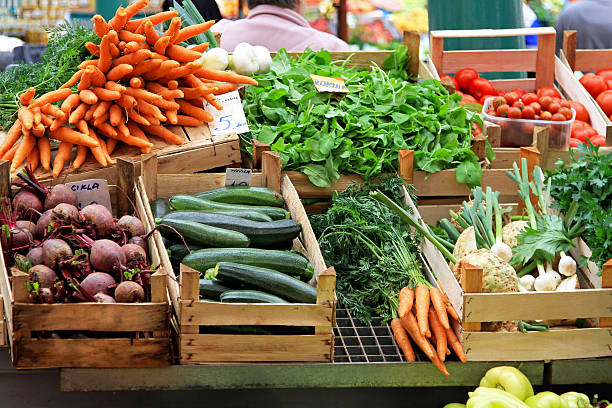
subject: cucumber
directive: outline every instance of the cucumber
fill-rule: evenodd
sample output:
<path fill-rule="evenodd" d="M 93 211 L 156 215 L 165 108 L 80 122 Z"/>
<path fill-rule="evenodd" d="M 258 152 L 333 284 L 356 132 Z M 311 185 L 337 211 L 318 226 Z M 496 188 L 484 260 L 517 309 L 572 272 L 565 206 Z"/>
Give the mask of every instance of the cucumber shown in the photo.
<path fill-rule="evenodd" d="M 150 203 L 152 213 L 155 218 L 161 218 L 163 217 L 167 214 L 171 212 L 171 208 L 168 202 L 168 200 L 162 198 L 158 198 Z"/>
<path fill-rule="evenodd" d="M 439 221 L 439 226 L 444 229 L 447 234 L 449 238 L 449 241 L 454 244 L 457 240 L 460 234 L 456 227 L 446 218 L 444 218 Z"/>
<path fill-rule="evenodd" d="M 219 301 L 222 293 L 233 290 L 231 288 L 224 285 L 219 281 L 203 279 L 199 279 L 199 293 L 201 298 Z"/>
<path fill-rule="evenodd" d="M 279 250 L 268 250 L 252 248 L 208 248 L 195 251 L 183 259 L 183 263 L 188 266 L 203 273 L 208 269 L 214 267 L 220 262 L 233 262 L 241 264 L 255 266 L 272 269 L 290 275 L 308 276 L 312 277 L 313 271 L 313 267 L 306 258 L 298 254 Z"/>
<path fill-rule="evenodd" d="M 279 220 L 267 222 L 260 222 L 247 220 L 222 214 L 208 213 L 196 211 L 175 211 L 165 216 L 164 219 L 174 219 L 190 221 L 202 223 L 211 226 L 240 232 L 246 235 L 251 241 L 251 245 L 256 246 L 272 246 L 282 244 L 289 244 L 292 240 L 298 236 L 301 231 L 301 224 L 293 220 Z"/>
<path fill-rule="evenodd" d="M 250 288 L 261 290 L 274 295 L 281 296 L 285 299 L 297 303 L 316 303 L 317 295 L 317 290 L 310 285 L 280 272 L 270 269 L 228 262 L 219 262 L 216 268 L 214 275 L 217 279 L 230 285 L 238 286 L 243 285 Z"/>
<path fill-rule="evenodd" d="M 243 210 L 256 211 L 267 215 L 274 220 L 289 218 L 289 212 L 282 208 L 266 206 L 254 206 L 231 204 L 220 203 L 187 195 L 175 195 L 170 198 L 170 206 L 175 210 L 204 210 L 204 211 L 213 209 L 228 210 Z"/>
<path fill-rule="evenodd" d="M 196 222 L 163 218 L 160 223 L 169 226 L 175 229 L 189 243 L 208 247 L 212 246 L 217 247 L 248 247 L 250 243 L 249 237 L 239 232 L 229 230 L 210 226 Z M 176 241 L 176 232 L 169 228 L 161 226 L 159 231 L 164 235 L 169 235 L 168 238 Z"/>
<path fill-rule="evenodd" d="M 238 186 L 234 187 L 222 187 L 194 194 L 194 197 L 206 199 L 217 202 L 231 204 L 258 205 L 280 207 L 284 206 L 284 200 L 281 194 L 272 189 L 265 187 Z"/>
<path fill-rule="evenodd" d="M 171 245 L 168 249 L 170 252 L 170 259 L 174 262 L 181 263 L 185 256 L 189 255 L 190 251 L 192 252 L 203 248 L 201 246 L 190 244 L 188 249 L 184 244 L 175 244 Z"/>
<path fill-rule="evenodd" d="M 268 222 L 273 220 L 267 215 L 256 211 L 250 210 L 228 210 L 212 209 L 210 210 L 199 211 L 201 212 L 219 214 L 227 215 L 249 220 L 261 222 Z"/>
<path fill-rule="evenodd" d="M 225 303 L 288 303 L 287 301 L 279 297 L 263 292 L 252 290 L 231 290 L 225 292 L 220 295 L 221 301 Z"/>

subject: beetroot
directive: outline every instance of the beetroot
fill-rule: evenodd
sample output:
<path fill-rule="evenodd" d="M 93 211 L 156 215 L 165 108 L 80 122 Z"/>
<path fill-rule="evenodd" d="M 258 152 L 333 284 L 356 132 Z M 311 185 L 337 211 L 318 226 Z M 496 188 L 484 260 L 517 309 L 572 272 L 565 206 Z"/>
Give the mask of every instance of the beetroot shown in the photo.
<path fill-rule="evenodd" d="M 91 248 L 90 261 L 94 269 L 105 272 L 117 272 L 120 274 L 122 269 L 126 266 L 126 258 L 124 252 L 118 244 L 108 239 L 102 239 L 94 242 Z"/>
<path fill-rule="evenodd" d="M 68 187 L 63 184 L 58 184 L 51 189 L 45 200 L 45 210 L 51 209 L 55 207 L 61 203 L 65 203 L 70 204 L 76 207 L 78 206 L 78 202 L 76 194 Z"/>
<path fill-rule="evenodd" d="M 70 204 L 64 203 L 60 203 L 52 209 L 51 217 L 51 221 L 60 223 L 69 224 L 73 220 L 77 221 L 81 219 L 81 217 L 77 208 L 77 207 Z"/>
<path fill-rule="evenodd" d="M 109 235 L 111 229 L 114 225 L 113 215 L 109 212 L 107 208 L 102 205 L 96 204 L 92 204 L 83 208 L 81 211 L 82 216 L 89 222 L 94 226 L 98 239 Z"/>
<path fill-rule="evenodd" d="M 50 268 L 44 265 L 36 265 L 29 269 L 28 273 L 30 282 L 38 282 L 41 288 L 51 288 L 58 279 L 57 274 Z"/>
<path fill-rule="evenodd" d="M 39 296 L 43 303 L 55 303 L 55 301 L 53 293 L 49 288 L 44 287 L 39 289 Z"/>
<path fill-rule="evenodd" d="M 51 218 L 52 210 L 46 210 L 40 217 L 37 222 L 36 227 L 36 237 L 39 239 L 43 239 L 46 233 L 51 221 Z"/>
<path fill-rule="evenodd" d="M 128 215 L 125 215 L 118 220 L 117 225 L 121 228 L 125 229 L 128 233 L 129 237 L 140 236 L 145 234 L 144 226 L 142 222 L 139 218 Z"/>
<path fill-rule="evenodd" d="M 135 244 L 127 244 L 121 247 L 126 259 L 126 265 L 133 261 L 140 262 L 146 262 L 146 253 L 144 249 L 140 246 Z"/>
<path fill-rule="evenodd" d="M 31 234 L 28 229 L 18 228 L 20 227 L 15 227 L 10 229 L 10 231 L 12 240 L 11 249 L 23 248 L 27 246 L 32 242 L 33 238 Z"/>
<path fill-rule="evenodd" d="M 44 264 L 44 252 L 42 247 L 35 247 L 37 248 L 33 248 L 28 252 L 27 257 L 31 265 L 40 265 Z"/>
<path fill-rule="evenodd" d="M 96 294 L 92 297 L 99 303 L 116 303 L 115 299 L 112 297 L 106 294 L 100 292 Z"/>
<path fill-rule="evenodd" d="M 42 246 L 43 250 L 43 254 L 44 264 L 50 268 L 54 268 L 58 262 L 65 258 L 73 256 L 72 250 L 68 244 L 64 241 L 60 239 L 49 239 L 44 242 Z"/>
<path fill-rule="evenodd" d="M 148 245 L 147 242 L 143 237 L 139 236 L 133 236 L 133 237 L 129 239 L 128 244 L 133 244 L 137 245 L 141 247 L 145 250 L 145 253 L 148 249 Z"/>
<path fill-rule="evenodd" d="M 36 232 L 36 224 L 30 221 L 23 220 L 19 220 L 15 222 L 18 229 L 23 229 L 29 231 L 33 236 Z"/>
<path fill-rule="evenodd" d="M 80 285 L 83 290 L 87 292 L 90 296 L 94 296 L 98 293 L 102 293 L 106 295 L 110 295 L 111 291 L 110 287 L 116 283 L 113 277 L 107 273 L 99 272 L 95 272 L 90 274 L 82 281 Z"/>
<path fill-rule="evenodd" d="M 40 216 L 38 215 L 42 210 L 42 204 L 39 198 L 34 194 L 27 191 L 23 190 L 17 193 L 13 199 L 13 211 L 17 213 L 21 218 L 36 220 Z"/>
<path fill-rule="evenodd" d="M 117 286 L 115 290 L 115 298 L 118 303 L 130 303 L 143 302 L 145 298 L 144 290 L 143 290 L 142 286 L 135 282 L 131 281 L 124 281 Z"/>

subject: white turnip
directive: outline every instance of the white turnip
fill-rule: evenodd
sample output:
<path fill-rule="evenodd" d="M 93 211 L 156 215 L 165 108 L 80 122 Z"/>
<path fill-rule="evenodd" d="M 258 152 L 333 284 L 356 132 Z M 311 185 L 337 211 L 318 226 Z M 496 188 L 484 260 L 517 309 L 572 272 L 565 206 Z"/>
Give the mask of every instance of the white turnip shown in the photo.
<path fill-rule="evenodd" d="M 61 203 L 52 208 L 51 219 L 54 223 L 61 223 L 68 224 L 72 221 L 77 221 L 81 219 L 78 208 L 70 204 L 65 203 Z"/>
<path fill-rule="evenodd" d="M 141 285 L 135 282 L 131 281 L 124 281 L 117 286 L 115 290 L 115 298 L 118 303 L 133 303 L 140 302 L 144 301 L 145 297 L 144 291 Z"/>
<path fill-rule="evenodd" d="M 122 269 L 126 266 L 126 257 L 121 247 L 116 243 L 107 239 L 102 239 L 94 242 L 91 248 L 90 260 L 91 264 L 95 270 L 111 273 L 112 272 L 122 273 Z"/>
<path fill-rule="evenodd" d="M 42 204 L 39 198 L 34 194 L 28 191 L 23 190 L 17 193 L 13 199 L 13 211 L 20 215 L 21 218 L 34 220 L 38 219 L 39 213 L 42 212 Z"/>
<path fill-rule="evenodd" d="M 64 203 L 70 204 L 76 207 L 78 206 L 78 200 L 75 192 L 73 192 L 70 188 L 63 184 L 58 184 L 51 189 L 45 200 L 44 206 L 45 210 L 51 209 L 55 207 L 59 204 Z"/>
<path fill-rule="evenodd" d="M 129 244 L 129 243 L 121 247 L 126 259 L 126 264 L 130 265 L 130 262 L 146 262 L 146 253 L 144 249 L 140 246 L 135 244 Z"/>
<path fill-rule="evenodd" d="M 36 232 L 35 234 L 38 239 L 43 239 L 46 233 L 51 222 L 51 216 L 52 210 L 47 210 L 41 215 L 36 224 Z"/>
<path fill-rule="evenodd" d="M 144 226 L 140 219 L 129 215 L 125 215 L 119 219 L 117 223 L 118 227 L 122 228 L 128 232 L 128 237 L 140 236 L 145 234 Z"/>
<path fill-rule="evenodd" d="M 97 303 L 116 303 L 115 299 L 113 297 L 103 293 L 99 292 L 93 296 Z"/>
<path fill-rule="evenodd" d="M 129 239 L 128 243 L 137 245 L 141 247 L 146 251 L 148 250 L 148 246 L 147 242 L 143 237 L 139 236 L 133 236 L 133 237 Z"/>
<path fill-rule="evenodd" d="M 44 264 L 44 252 L 42 247 L 36 247 L 34 248 L 33 248 L 28 252 L 27 257 L 32 266 Z"/>
<path fill-rule="evenodd" d="M 49 267 L 52 268 L 56 267 L 59 261 L 66 258 L 74 256 L 72 250 L 68 244 L 64 241 L 60 239 L 50 239 L 43 242 L 42 246 L 43 250 L 43 256 L 44 264 Z"/>
<path fill-rule="evenodd" d="M 102 272 L 95 272 L 88 275 L 80 284 L 81 288 L 91 296 L 101 293 L 109 296 L 112 292 L 111 286 L 116 283 L 114 278 L 110 275 L 106 273 Z"/>
<path fill-rule="evenodd" d="M 81 211 L 82 216 L 89 222 L 94 226 L 98 238 L 102 238 L 109 235 L 111 229 L 114 225 L 114 221 L 112 215 L 107 208 L 102 205 L 96 204 L 92 204 L 83 208 Z"/>
<path fill-rule="evenodd" d="M 29 280 L 31 282 L 38 282 L 41 288 L 51 288 L 58 279 L 57 274 L 50 268 L 44 265 L 36 265 L 28 270 Z"/>

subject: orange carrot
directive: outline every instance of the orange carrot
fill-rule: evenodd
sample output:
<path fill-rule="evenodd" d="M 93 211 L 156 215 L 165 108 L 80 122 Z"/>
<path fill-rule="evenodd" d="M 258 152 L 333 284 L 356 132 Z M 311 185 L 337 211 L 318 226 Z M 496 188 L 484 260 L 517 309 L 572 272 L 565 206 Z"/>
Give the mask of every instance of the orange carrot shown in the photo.
<path fill-rule="evenodd" d="M 425 337 L 421 334 L 419 326 L 412 312 L 411 312 L 401 319 L 401 323 L 405 330 L 408 332 L 415 343 L 427 356 L 439 370 L 447 376 L 451 375 L 447 370 L 444 364 L 439 358 L 433 347 Z"/>
<path fill-rule="evenodd" d="M 399 294 L 399 301 L 398 314 L 400 318 L 403 318 L 412 308 L 414 300 L 414 291 L 409 286 L 405 286 L 407 287 L 402 288 Z"/>
<path fill-rule="evenodd" d="M 110 101 L 117 100 L 121 97 L 121 93 L 116 91 L 112 91 L 104 88 L 100 88 L 96 87 L 98 88 L 93 88 L 92 90 L 99 100 L 106 101 Z"/>
<path fill-rule="evenodd" d="M 431 302 L 437 313 L 440 324 L 446 329 L 450 328 L 447 311 L 446 310 L 446 306 L 441 292 L 438 288 L 432 287 L 429 292 L 430 296 Z"/>
<path fill-rule="evenodd" d="M 97 127 L 101 125 L 109 119 L 109 112 L 107 111 L 100 116 L 96 118 L 94 118 L 93 122 L 93 126 Z"/>
<path fill-rule="evenodd" d="M 73 168 L 77 169 L 81 167 L 81 165 L 85 162 L 87 155 L 88 147 L 82 145 L 78 145 L 77 148 L 77 152 L 72 164 Z"/>
<path fill-rule="evenodd" d="M 90 136 L 94 138 L 100 145 L 100 146 L 93 148 L 90 147 L 92 154 L 97 161 L 104 167 L 108 165 L 105 152 L 103 150 L 100 142 L 97 137 L 93 131 L 93 129 L 90 129 Z"/>
<path fill-rule="evenodd" d="M 146 149 L 150 150 L 153 145 L 149 142 L 143 139 L 130 135 L 128 127 L 122 122 L 120 126 L 119 125 L 120 134 L 117 139 L 127 144 L 127 145 L 139 147 L 141 149 Z"/>
<path fill-rule="evenodd" d="M 153 116 L 144 114 L 145 115 L 142 115 L 151 125 L 156 126 L 161 125 L 162 123 L 160 120 Z"/>
<path fill-rule="evenodd" d="M 117 58 L 113 60 L 113 66 L 117 66 L 123 64 L 127 64 L 133 66 L 151 57 L 151 51 L 147 49 L 141 49 L 136 51 Z"/>
<path fill-rule="evenodd" d="M 98 70 L 99 68 L 101 72 L 105 73 L 109 70 L 112 64 L 113 59 L 111 54 L 110 45 L 111 38 L 110 33 L 115 31 L 110 30 L 102 39 L 100 45 L 100 57 L 97 64 Z"/>
<path fill-rule="evenodd" d="M 208 122 L 212 122 L 213 118 L 211 114 L 203 109 L 193 105 L 188 102 L 180 99 L 177 101 L 180 107 L 180 111 L 189 116 L 196 118 L 201 121 Z M 401 311 L 402 299 L 402 294 L 400 291 L 400 309 Z"/>
<path fill-rule="evenodd" d="M 32 108 L 33 120 L 34 125 L 36 125 L 40 123 L 42 118 L 41 113 L 40 107 Z"/>
<path fill-rule="evenodd" d="M 110 107 L 109 112 L 109 116 L 111 125 L 116 126 L 118 126 L 122 119 L 122 113 L 121 108 L 118 104 L 114 104 Z"/>
<path fill-rule="evenodd" d="M 104 115 L 104 113 L 107 113 L 112 103 L 113 102 L 107 101 L 101 101 L 96 109 L 93 114 L 93 118 L 95 119 Z"/>
<path fill-rule="evenodd" d="M 441 289 L 448 316 L 458 322 L 460 321 L 459 316 L 450 302 L 445 292 Z M 438 281 L 438 285 L 441 287 L 440 283 Z"/>
<path fill-rule="evenodd" d="M 178 45 L 172 44 L 174 45 L 169 45 L 166 49 L 165 55 L 173 60 L 180 62 L 191 62 L 196 60 L 202 56 L 202 53 L 195 51 L 190 50 Z"/>
<path fill-rule="evenodd" d="M 208 49 L 209 45 L 208 41 L 204 43 L 200 44 L 190 48 L 191 50 L 203 53 L 204 52 Z"/>
<path fill-rule="evenodd" d="M 429 330 L 428 323 L 428 317 L 427 317 L 430 301 L 429 294 L 429 290 L 427 286 L 423 283 L 419 283 L 415 289 L 415 296 L 416 316 L 420 332 L 425 337 Z"/>
<path fill-rule="evenodd" d="M 180 66 L 179 62 L 172 60 L 166 60 L 168 61 L 163 61 L 159 68 L 155 70 L 148 72 L 143 75 L 144 79 L 149 81 L 156 80 L 163 77 L 166 73 L 175 68 Z"/>
<path fill-rule="evenodd" d="M 97 36 L 101 38 L 105 35 L 107 34 L 110 29 L 110 27 L 106 22 L 104 18 L 100 15 L 94 15 L 91 20 L 94 22 L 94 31 Z"/>
<path fill-rule="evenodd" d="M 76 124 L 76 128 L 82 133 L 88 136 L 89 136 L 89 128 L 87 123 L 85 120 L 81 119 Z"/>
<path fill-rule="evenodd" d="M 139 113 L 146 115 L 150 115 L 156 118 L 161 121 L 166 121 L 167 119 L 161 112 L 161 111 L 158 107 L 147 102 L 142 99 L 137 98 L 137 109 Z"/>
<path fill-rule="evenodd" d="M 145 73 L 158 69 L 161 65 L 163 61 L 160 59 L 148 59 L 150 60 L 143 61 L 134 66 L 134 70 L 132 72 L 129 76 L 134 77 L 143 75 Z M 128 54 L 131 55 L 133 54 Z"/>
<path fill-rule="evenodd" d="M 208 87 L 204 86 L 201 86 L 197 88 L 192 88 L 180 87 L 177 89 L 184 93 L 183 94 L 183 98 L 188 99 L 194 99 L 202 97 L 206 94 L 212 93 L 211 92 L 211 91 Z"/>
<path fill-rule="evenodd" d="M 447 348 L 447 343 L 446 330 L 441 324 L 436 313 L 433 308 L 430 308 L 428 312 L 429 320 L 429 324 L 431 328 L 432 332 L 432 337 L 436 336 L 435 339 L 436 348 L 439 359 L 443 362 L 445 361 Z"/>
<path fill-rule="evenodd" d="M 51 152 L 49 139 L 46 137 L 42 137 L 37 139 L 37 146 L 39 153 L 39 158 L 41 164 L 45 170 L 50 170 L 50 162 Z"/>
<path fill-rule="evenodd" d="M 128 19 L 128 16 L 126 12 L 125 8 L 124 8 L 120 6 L 117 10 L 115 15 L 108 23 L 111 28 L 116 31 L 120 31 L 125 25 Z"/>
<path fill-rule="evenodd" d="M 167 72 L 163 78 L 167 81 L 168 80 L 185 77 L 186 76 L 192 74 L 201 68 L 201 64 L 197 62 L 190 62 L 175 68 Z"/>
<path fill-rule="evenodd" d="M 458 339 L 453 329 L 451 328 L 446 330 L 447 339 L 448 343 L 457 356 L 462 362 L 466 362 L 467 360 L 463 347 L 461 343 Z"/>
<path fill-rule="evenodd" d="M 106 77 L 104 73 L 97 68 L 97 66 L 93 66 L 94 68 L 94 72 L 92 73 L 91 80 L 91 85 L 94 87 L 103 87 L 106 81 Z"/>
<path fill-rule="evenodd" d="M 223 105 L 221 105 L 212 93 L 205 93 L 203 96 L 206 101 L 218 110 L 223 110 Z"/>
<path fill-rule="evenodd" d="M 114 81 L 109 81 L 105 84 L 104 88 L 113 91 L 117 92 L 121 94 L 125 91 L 126 87 Z"/>
<path fill-rule="evenodd" d="M 233 91 L 237 89 L 237 85 L 230 83 L 223 83 L 215 82 L 214 85 L 216 89 L 213 92 L 214 95 L 220 95 Z"/>
<path fill-rule="evenodd" d="M 12 148 L 7 151 L 1 158 L 1 160 L 5 160 L 10 161 L 12 160 L 15 154 L 15 153 L 20 146 L 20 143 L 16 144 L 14 144 Z"/>
<path fill-rule="evenodd" d="M 175 9 L 174 11 L 167 11 L 158 13 L 145 18 L 130 20 L 126 25 L 126 29 L 130 31 L 135 32 L 142 23 L 146 21 L 151 21 L 153 26 L 157 25 L 165 21 L 169 20 L 178 15 L 178 13 Z"/>
<path fill-rule="evenodd" d="M 195 106 L 199 108 L 203 108 L 204 106 L 203 100 L 202 98 L 198 98 L 196 99 L 185 99 L 186 101 Z"/>
<path fill-rule="evenodd" d="M 144 82 L 142 78 L 140 77 L 134 77 L 130 79 L 130 86 L 134 88 L 141 88 L 144 86 Z"/>
<path fill-rule="evenodd" d="M 77 89 L 79 91 L 87 89 L 91 86 L 91 77 L 95 71 L 94 67 L 92 66 L 88 66 L 84 71 L 82 75 L 78 86 Z"/>
<path fill-rule="evenodd" d="M 141 99 L 148 102 L 158 99 L 162 99 L 162 97 L 163 96 L 152 93 L 140 88 L 137 88 L 127 87 L 125 91 L 125 95 L 126 94 L 133 97 L 137 99 Z"/>
<path fill-rule="evenodd" d="M 52 125 L 53 119 L 49 116 L 43 113 L 41 113 L 41 123 L 46 127 L 48 127 Z"/>
<path fill-rule="evenodd" d="M 196 71 L 196 76 L 208 79 L 217 81 L 243 84 L 258 85 L 257 81 L 252 78 L 245 76 L 239 75 L 232 72 L 220 71 L 212 69 L 205 67 L 203 67 Z"/>
<path fill-rule="evenodd" d="M 36 88 L 32 87 L 28 88 L 24 93 L 22 93 L 19 99 L 20 104 L 23 105 L 29 105 L 36 92 Z"/>
<path fill-rule="evenodd" d="M 135 107 L 137 103 L 135 98 L 129 95 L 123 94 L 119 100 L 117 102 L 120 106 L 126 109 L 130 110 Z"/>
<path fill-rule="evenodd" d="M 23 124 L 23 128 L 27 129 L 28 130 L 32 129 L 32 128 L 34 124 L 34 116 L 32 111 L 27 107 L 21 107 L 18 111 L 18 117 L 22 124 Z"/>
<path fill-rule="evenodd" d="M 94 147 L 98 146 L 97 142 L 92 138 L 74 130 L 70 128 L 66 127 L 60 127 L 60 128 L 49 132 L 50 139 L 51 138 L 70 143 L 80 145 L 84 145 L 90 147 Z"/>
<path fill-rule="evenodd" d="M 79 94 L 71 94 L 65 99 L 64 100 L 61 106 L 61 109 L 68 118 L 69 116 L 71 111 L 75 108 L 81 103 Z"/>
<path fill-rule="evenodd" d="M 65 83 L 61 86 L 60 87 L 59 89 L 65 89 L 69 88 L 73 86 L 78 82 L 81 77 L 83 73 L 83 69 L 79 66 L 80 69 Z"/>
<path fill-rule="evenodd" d="M 164 113 L 167 118 L 167 122 L 174 125 L 178 124 L 178 111 L 176 110 L 165 110 L 165 112 Z"/>
<path fill-rule="evenodd" d="M 59 146 L 53 163 L 52 176 L 56 178 L 58 177 L 62 170 L 66 161 L 68 160 L 71 154 L 73 146 L 73 143 L 62 141 Z"/>
<path fill-rule="evenodd" d="M 139 42 L 131 41 L 126 44 L 124 50 L 124 56 L 133 53 L 137 52 L 139 50 L 145 50 L 150 51 L 150 49 L 149 45 L 145 42 Z"/>
<path fill-rule="evenodd" d="M 136 1 L 135 1 L 125 8 L 127 18 L 126 22 L 127 21 L 131 20 L 133 16 L 143 9 L 148 5 L 150 0 L 138 0 Z"/>
<path fill-rule="evenodd" d="M 89 104 L 81 103 L 78 107 L 71 112 L 68 123 L 71 124 L 75 124 L 83 118 L 86 112 L 89 108 Z"/>
<path fill-rule="evenodd" d="M 170 43 L 172 38 L 161 36 L 155 43 L 153 47 L 153 49 L 156 53 L 163 54 L 165 53 L 166 49 Z"/>
<path fill-rule="evenodd" d="M 403 327 L 399 318 L 394 318 L 391 322 L 391 326 L 394 336 L 395 341 L 402 351 L 407 361 L 411 362 L 416 361 L 415 355 L 408 336 L 404 328 Z"/>
<path fill-rule="evenodd" d="M 19 145 L 19 146 L 14 155 L 11 162 L 10 171 L 12 173 L 16 171 L 19 166 L 23 163 L 32 150 L 36 145 L 36 138 L 29 133 L 25 133 L 23 138 Z"/>
<path fill-rule="evenodd" d="M 108 72 L 106 76 L 109 81 L 117 81 L 121 79 L 132 72 L 134 68 L 132 65 L 126 64 L 119 64 L 113 68 Z"/>
<path fill-rule="evenodd" d="M 150 20 L 145 22 L 144 29 L 144 33 L 146 38 L 146 42 L 151 46 L 153 46 L 157 42 L 160 37 L 160 35 L 158 34 Z"/>
<path fill-rule="evenodd" d="M 144 126 L 143 128 L 146 132 L 160 137 L 166 141 L 174 144 L 181 145 L 183 142 L 183 138 L 175 134 L 168 129 L 163 126 L 159 125 L 153 125 L 149 126 Z"/>
<path fill-rule="evenodd" d="M 108 138 L 117 138 L 117 132 L 110 124 L 105 122 L 95 127 L 102 133 L 102 134 Z"/>
<path fill-rule="evenodd" d="M 171 100 L 175 98 L 184 98 L 184 93 L 178 89 L 172 90 L 168 88 L 163 86 L 156 82 L 147 82 L 146 89 L 151 92 L 163 96 L 161 97 L 167 100 Z"/>
<path fill-rule="evenodd" d="M 111 158 L 107 150 L 106 144 L 104 140 L 100 138 L 98 138 L 98 141 L 100 145 L 100 147 L 106 159 L 107 164 L 115 164 L 116 162 L 115 160 Z"/>
<path fill-rule="evenodd" d="M 138 138 L 143 140 L 148 143 L 150 143 L 150 142 L 146 135 L 145 134 L 136 123 L 132 121 L 128 121 L 127 126 L 131 135 Z M 141 147 L 141 153 L 146 154 L 150 153 L 153 145 L 151 144 L 151 147 Z"/>
<path fill-rule="evenodd" d="M 98 45 L 91 42 L 86 42 L 84 45 L 90 53 L 94 56 L 99 57 L 100 53 L 99 47 Z"/>
<path fill-rule="evenodd" d="M 68 120 L 68 116 L 64 116 L 63 118 L 55 118 L 53 122 L 49 129 L 53 131 L 58 129 L 65 124 Z"/>
<path fill-rule="evenodd" d="M 48 103 L 51 103 L 63 100 L 70 96 L 73 92 L 69 89 L 64 88 L 49 92 L 32 101 L 29 106 L 31 108 L 40 107 Z"/>
<path fill-rule="evenodd" d="M 41 123 L 37 123 L 31 130 L 31 134 L 36 137 L 42 137 L 44 134 L 46 129 L 44 125 Z"/>
<path fill-rule="evenodd" d="M 128 118 L 139 124 L 147 126 L 151 125 L 152 123 L 147 119 L 143 116 L 138 113 L 134 108 L 133 110 L 129 111 L 128 115 Z"/>
<path fill-rule="evenodd" d="M 198 119 L 190 116 L 182 115 L 177 115 L 177 120 L 176 124 L 179 125 L 191 127 L 196 127 L 201 125 L 205 122 L 203 121 Z"/>
<path fill-rule="evenodd" d="M 216 21 L 212 20 L 207 22 L 199 24 L 192 25 L 181 29 L 178 33 L 174 38 L 173 44 L 177 44 L 186 41 L 186 40 L 198 35 L 204 33 L 210 29 L 215 22 Z"/>
<path fill-rule="evenodd" d="M 18 118 L 8 131 L 5 138 L 0 147 L 0 157 L 2 157 L 17 141 L 20 137 L 22 133 L 22 126 L 21 122 Z"/>
<path fill-rule="evenodd" d="M 111 29 L 107 34 L 109 37 L 109 43 L 112 44 L 116 45 L 120 42 L 119 41 L 118 35 L 116 31 Z"/>
<path fill-rule="evenodd" d="M 49 103 L 48 104 L 42 105 L 41 108 L 42 113 L 52 116 L 56 118 L 60 117 L 61 118 L 65 117 L 65 113 L 58 107 Z"/>
<path fill-rule="evenodd" d="M 169 44 L 174 42 L 174 38 L 178 35 L 179 31 L 181 28 L 181 17 L 173 17 L 166 32 L 162 34 L 162 37 L 167 37 L 171 40 Z"/>
<path fill-rule="evenodd" d="M 153 59 L 161 59 L 162 61 L 166 61 L 170 60 L 170 58 L 162 54 L 160 54 L 156 52 L 152 52 L 151 57 Z"/>
<path fill-rule="evenodd" d="M 167 110 L 178 110 L 179 108 L 178 102 L 177 104 L 174 99 L 170 100 L 163 99 L 159 99 L 157 100 L 151 101 L 150 103 L 162 109 Z"/>
<path fill-rule="evenodd" d="M 90 105 L 89 109 L 86 112 L 83 118 L 86 121 L 92 120 L 93 118 L 93 114 L 98 107 L 100 102 L 97 102 L 97 103 Z"/>
<path fill-rule="evenodd" d="M 114 138 L 108 138 L 106 144 L 107 153 L 110 155 L 114 150 L 117 144 L 118 140 Z"/>
<path fill-rule="evenodd" d="M 80 100 L 84 103 L 91 105 L 95 104 L 98 102 L 98 98 L 95 94 L 94 92 L 89 89 L 85 89 L 79 92 L 79 94 Z"/>
<path fill-rule="evenodd" d="M 177 90 L 178 88 L 178 81 L 176 80 L 170 80 L 166 85 L 169 90 Z M 182 95 L 181 98 L 183 97 Z"/>
<path fill-rule="evenodd" d="M 117 45 L 110 43 L 109 46 L 110 54 L 112 59 L 119 57 L 121 54 L 121 53 Z M 112 62 L 111 65 L 112 67 Z"/>

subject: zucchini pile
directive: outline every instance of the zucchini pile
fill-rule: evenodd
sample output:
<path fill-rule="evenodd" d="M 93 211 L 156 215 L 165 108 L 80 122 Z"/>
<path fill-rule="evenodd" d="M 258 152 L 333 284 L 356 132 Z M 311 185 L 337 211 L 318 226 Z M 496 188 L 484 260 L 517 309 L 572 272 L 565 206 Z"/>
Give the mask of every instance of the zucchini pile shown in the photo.
<path fill-rule="evenodd" d="M 241 303 L 316 303 L 316 289 L 307 283 L 313 276 L 314 268 L 303 255 L 288 251 L 292 246 L 292 241 L 302 232 L 301 224 L 289 218 L 291 214 L 283 208 L 284 198 L 274 190 L 263 187 L 240 186 L 236 187 L 221 187 L 191 195 L 177 194 L 168 199 L 157 199 L 151 203 L 152 211 L 168 249 L 169 255 L 175 269 L 182 263 L 200 272 L 204 278 L 200 280 L 200 297 L 204 300 Z"/>

